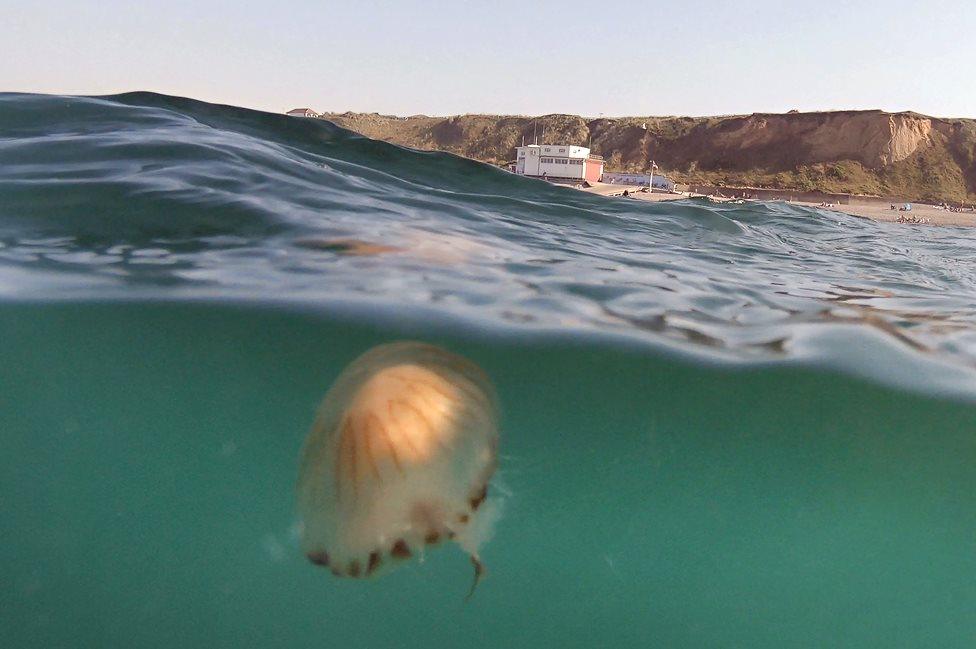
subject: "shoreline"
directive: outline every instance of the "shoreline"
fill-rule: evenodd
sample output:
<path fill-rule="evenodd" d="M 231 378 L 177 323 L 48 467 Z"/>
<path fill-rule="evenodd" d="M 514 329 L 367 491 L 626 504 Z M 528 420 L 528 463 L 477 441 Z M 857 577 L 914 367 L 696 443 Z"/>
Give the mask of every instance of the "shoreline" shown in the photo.
<path fill-rule="evenodd" d="M 716 202 L 730 202 L 736 200 L 747 202 L 779 202 L 841 213 L 880 222 L 916 225 L 931 225 L 965 227 L 976 226 L 976 212 L 953 212 L 925 204 L 912 203 L 912 210 L 907 212 L 890 209 L 890 205 L 861 205 L 833 204 L 827 207 L 812 202 L 741 199 L 735 199 L 710 195 L 682 193 L 678 194 L 666 193 L 649 193 L 637 187 L 600 183 L 590 188 L 581 188 L 585 192 L 606 196 L 621 196 L 624 189 L 629 191 L 629 198 L 653 202 L 661 202 L 686 199 L 700 196 Z M 898 206 L 905 203 L 894 203 Z"/>

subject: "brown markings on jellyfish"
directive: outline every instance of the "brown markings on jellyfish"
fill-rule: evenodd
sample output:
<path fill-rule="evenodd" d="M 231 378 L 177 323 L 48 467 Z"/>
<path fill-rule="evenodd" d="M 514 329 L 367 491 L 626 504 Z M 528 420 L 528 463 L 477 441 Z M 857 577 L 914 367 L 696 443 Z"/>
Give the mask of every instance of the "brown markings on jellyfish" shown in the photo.
<path fill-rule="evenodd" d="M 334 464 L 332 473 L 333 477 L 333 493 L 337 501 L 342 499 L 343 495 L 343 484 L 344 486 L 343 474 L 344 466 L 341 460 L 341 456 L 344 451 L 344 447 L 346 442 L 345 429 L 348 425 L 348 421 L 343 419 L 338 437 L 338 451 L 334 460 Z"/>
<path fill-rule="evenodd" d="M 435 408 L 441 405 L 432 399 L 435 395 L 441 397 L 441 400 L 456 407 L 458 404 L 458 399 L 456 394 L 451 394 L 439 388 L 436 384 L 431 381 L 420 381 L 410 382 L 403 378 L 405 389 L 415 394 L 426 404 Z M 459 390 L 461 386 L 453 386 Z"/>
<path fill-rule="evenodd" d="M 342 421 L 338 438 L 338 451 L 335 461 L 336 498 L 342 499 L 345 494 L 346 487 L 350 487 L 354 501 L 358 495 L 358 467 L 356 446 L 357 444 L 355 427 L 351 416 L 346 416 Z"/>
<path fill-rule="evenodd" d="M 397 401 L 401 407 L 413 412 L 420 421 L 422 421 L 426 429 L 426 436 L 420 435 L 427 438 L 428 445 L 432 442 L 436 444 L 443 450 L 448 450 L 444 445 L 438 433 L 437 427 L 432 425 L 428 417 L 421 409 L 420 404 L 413 403 L 405 399 L 401 399 Z M 417 433 L 422 433 L 418 429 Z"/>
<path fill-rule="evenodd" d="M 431 413 L 449 420 L 456 425 L 458 421 L 458 415 L 455 411 L 462 409 L 454 396 L 444 393 L 428 382 L 421 381 L 413 384 L 405 384 L 404 388 L 416 396 L 419 406 Z M 434 397 L 439 395 L 439 399 Z"/>
<path fill-rule="evenodd" d="M 405 342 L 378 346 L 359 357 L 341 373 L 327 394 L 304 446 L 298 484 L 298 507 L 302 522 L 302 548 L 309 556 L 328 547 L 328 564 L 337 575 L 345 571 L 351 576 L 377 576 L 388 571 L 379 569 L 385 555 L 402 561 L 414 556 L 411 549 L 449 539 L 459 544 L 469 556 L 474 567 L 474 589 L 485 573 L 478 552 L 488 535 L 493 513 L 483 511 L 488 485 L 497 464 L 498 437 L 495 393 L 484 371 L 466 359 L 431 345 Z M 390 464 L 397 468 L 395 474 L 385 468 Z"/>
<path fill-rule="evenodd" d="M 350 476 L 349 482 L 352 488 L 353 498 L 355 501 L 358 497 L 359 476 L 357 456 L 357 446 L 354 426 L 350 418 L 348 429 L 348 437 L 347 446 L 349 454 L 349 458 L 346 465 L 351 477 Z"/>
<path fill-rule="evenodd" d="M 469 503 L 473 511 L 476 511 L 482 503 L 483 503 L 487 496 L 487 485 L 483 485 L 480 490 L 477 491 L 474 496 L 469 499 Z"/>
<path fill-rule="evenodd" d="M 373 454 L 371 441 L 372 437 L 370 433 L 369 426 L 371 420 L 367 417 L 363 425 L 360 435 L 362 439 L 363 448 L 365 452 L 365 456 L 372 471 L 374 479 L 378 482 L 382 482 L 380 472 Z"/>
<path fill-rule="evenodd" d="M 481 368 L 475 367 L 475 372 L 471 372 L 470 364 L 465 367 L 466 359 L 461 359 L 462 363 L 455 363 L 449 360 L 445 363 L 443 368 L 438 368 L 438 373 L 448 370 L 454 374 L 463 377 L 454 383 L 455 387 L 472 401 L 479 403 L 489 410 L 494 410 L 493 392 L 484 390 L 483 385 L 490 385 L 490 381 Z"/>
<path fill-rule="evenodd" d="M 375 425 L 375 429 L 382 435 L 386 444 L 390 458 L 399 473 L 403 474 L 403 469 L 401 465 L 398 453 L 389 432 L 375 413 L 370 413 L 368 420 L 368 425 Z"/>
<path fill-rule="evenodd" d="M 366 576 L 370 576 L 379 566 L 381 562 L 381 558 L 379 552 L 374 550 L 369 555 L 367 567 L 366 572 Z"/>
<path fill-rule="evenodd" d="M 440 393 L 443 397 L 450 400 L 468 414 L 491 417 L 494 410 L 494 397 L 482 389 L 469 377 L 455 382 L 452 386 L 454 390 L 454 394 Z M 482 374 L 481 379 L 487 382 L 487 377 Z M 432 390 L 437 388 L 431 385 Z"/>
<path fill-rule="evenodd" d="M 348 572 L 349 576 L 356 578 L 359 577 L 361 568 L 359 561 L 354 559 L 349 564 Z"/>
<path fill-rule="evenodd" d="M 400 559 L 410 558 L 412 554 L 406 542 L 402 539 L 398 539 L 393 545 L 390 552 L 393 557 Z"/>
<path fill-rule="evenodd" d="M 391 428 L 397 432 L 397 438 L 404 441 L 414 455 L 409 457 L 418 457 L 429 452 L 428 447 L 431 441 L 432 431 L 430 424 L 420 411 L 408 401 L 404 399 L 402 393 L 398 391 L 397 395 L 389 399 L 388 412 L 391 422 Z M 404 413 L 408 415 L 412 412 L 416 420 L 411 421 L 410 417 L 400 416 Z M 422 423 L 422 428 L 417 426 L 418 421 Z M 399 410 L 401 414 L 394 412 Z"/>
<path fill-rule="evenodd" d="M 392 425 L 399 426 L 400 423 L 397 416 L 393 413 L 395 400 L 390 400 L 387 405 L 387 412 Z M 401 434 L 400 438 L 414 455 L 419 455 L 420 451 L 410 437 Z M 387 436 L 390 441 L 390 449 L 396 448 L 395 447 L 392 442 L 392 438 L 387 430 Z"/>
<path fill-rule="evenodd" d="M 329 566 L 329 556 L 327 552 L 323 551 L 313 551 L 306 554 L 308 560 L 315 565 L 325 567 Z"/>

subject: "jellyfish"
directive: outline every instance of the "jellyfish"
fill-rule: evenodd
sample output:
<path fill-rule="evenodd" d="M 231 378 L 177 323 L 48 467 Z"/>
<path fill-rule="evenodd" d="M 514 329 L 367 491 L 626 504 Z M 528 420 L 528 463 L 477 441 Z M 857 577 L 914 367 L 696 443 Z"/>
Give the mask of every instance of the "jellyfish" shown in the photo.
<path fill-rule="evenodd" d="M 475 363 L 436 346 L 413 342 L 398 342 L 373 347 L 346 367 L 326 394 L 302 451 L 298 484 L 298 510 L 301 521 L 301 547 L 310 563 L 329 568 L 334 575 L 355 578 L 378 577 L 430 546 L 453 540 L 468 554 L 475 570 L 469 598 L 482 578 L 483 567 L 477 551 L 490 533 L 490 517 L 483 506 L 497 462 L 497 411 L 494 391 L 487 376 Z"/>

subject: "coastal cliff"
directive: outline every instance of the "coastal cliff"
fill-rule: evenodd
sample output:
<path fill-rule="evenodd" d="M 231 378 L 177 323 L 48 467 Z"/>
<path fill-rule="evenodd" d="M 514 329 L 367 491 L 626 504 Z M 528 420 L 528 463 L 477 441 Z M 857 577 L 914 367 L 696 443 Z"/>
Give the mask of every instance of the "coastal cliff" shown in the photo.
<path fill-rule="evenodd" d="M 559 114 L 536 117 L 477 115 L 400 117 L 358 113 L 322 114 L 323 118 L 367 136 L 419 149 L 442 150 L 495 164 L 513 161 L 518 144 L 531 141 L 588 144 L 594 153 L 606 157 L 608 171 L 647 171 L 651 160 L 678 182 L 736 187 L 760 187 L 900 197 L 909 200 L 968 202 L 976 201 L 976 120 L 936 118 L 909 112 L 894 113 L 872 110 L 714 117 L 654 117 L 590 118 Z"/>

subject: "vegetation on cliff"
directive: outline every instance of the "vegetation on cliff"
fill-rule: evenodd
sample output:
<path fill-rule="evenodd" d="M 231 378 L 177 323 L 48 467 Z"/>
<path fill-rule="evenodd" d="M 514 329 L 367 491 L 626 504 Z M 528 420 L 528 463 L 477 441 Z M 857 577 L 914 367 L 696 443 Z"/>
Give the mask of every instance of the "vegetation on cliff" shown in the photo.
<path fill-rule="evenodd" d="M 398 117 L 356 113 L 326 114 L 322 117 L 366 136 L 420 149 L 441 150 L 495 164 L 511 162 L 521 142 L 572 143 L 587 145 L 606 158 L 608 171 L 648 171 L 653 160 L 677 182 L 890 196 L 913 200 L 967 202 L 976 201 L 976 120 L 935 118 L 913 113 L 889 113 L 881 111 L 844 111 L 840 112 L 769 114 L 720 117 L 635 117 L 590 119 L 560 114 L 537 117 L 472 115 L 445 117 Z"/>

